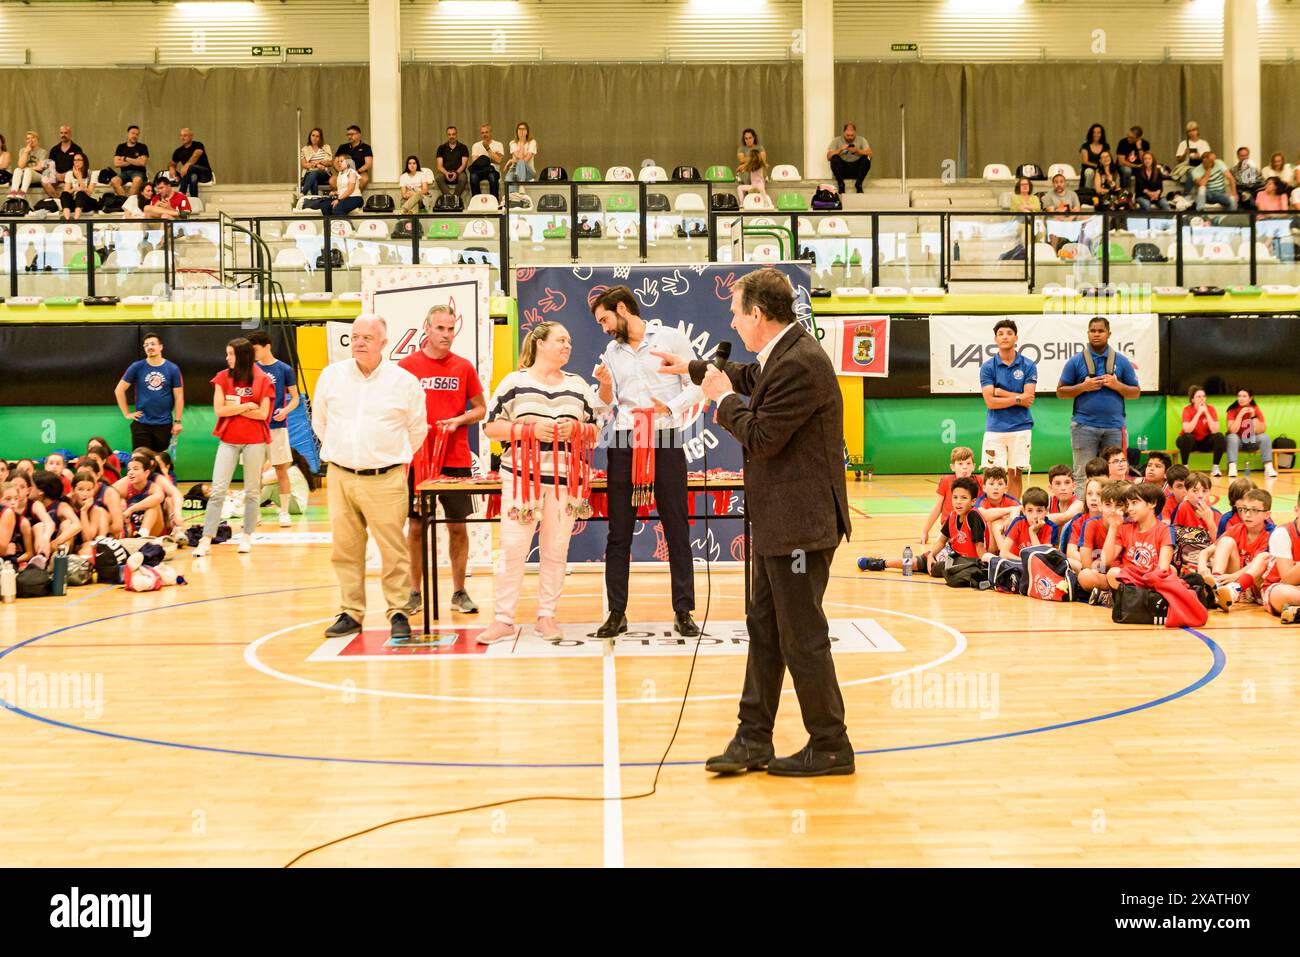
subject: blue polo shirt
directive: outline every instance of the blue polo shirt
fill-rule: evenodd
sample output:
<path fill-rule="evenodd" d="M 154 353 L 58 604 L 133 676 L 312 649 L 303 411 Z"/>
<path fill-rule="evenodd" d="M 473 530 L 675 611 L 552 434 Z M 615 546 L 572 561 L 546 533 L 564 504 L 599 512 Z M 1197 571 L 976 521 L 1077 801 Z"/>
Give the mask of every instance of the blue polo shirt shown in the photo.
<path fill-rule="evenodd" d="M 146 425 L 169 425 L 173 423 L 174 401 L 173 390 L 184 386 L 180 368 L 167 359 L 157 366 L 151 366 L 145 358 L 134 362 L 122 376 L 122 380 L 135 388 L 135 408 L 144 414 L 139 421 Z"/>
<path fill-rule="evenodd" d="M 1083 426 L 1102 429 L 1122 429 L 1125 424 L 1125 402 L 1121 394 L 1111 388 L 1103 388 L 1096 391 L 1082 393 L 1074 398 L 1072 420 Z M 1082 352 L 1075 354 L 1064 366 L 1060 380 L 1061 385 L 1071 386 L 1080 384 L 1089 376 Z M 1131 362 L 1122 354 L 1116 354 L 1114 374 L 1121 383 L 1133 387 L 1140 386 Z M 1108 348 L 1105 354 L 1100 355 L 1093 353 L 1094 365 L 1098 375 L 1104 375 L 1112 349 Z"/>
<path fill-rule="evenodd" d="M 986 361 L 980 368 L 980 382 L 981 388 L 991 385 L 1012 393 L 1024 393 L 1026 384 L 1037 384 L 1038 376 L 1035 363 L 1018 352 L 1010 364 L 1005 364 L 997 354 Z M 1029 408 L 1021 406 L 1011 406 L 1006 408 L 988 410 L 986 416 L 986 431 L 1002 433 L 1032 430 L 1033 418 Z"/>

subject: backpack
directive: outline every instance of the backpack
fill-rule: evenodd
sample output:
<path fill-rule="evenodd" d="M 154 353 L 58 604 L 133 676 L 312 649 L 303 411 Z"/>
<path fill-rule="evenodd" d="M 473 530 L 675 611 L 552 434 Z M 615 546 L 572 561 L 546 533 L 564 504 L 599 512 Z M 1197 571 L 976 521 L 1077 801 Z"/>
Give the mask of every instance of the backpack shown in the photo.
<path fill-rule="evenodd" d="M 30 204 L 25 198 L 17 197 L 9 197 L 0 208 L 0 214 L 11 217 L 22 216 L 26 216 L 31 210 Z"/>
<path fill-rule="evenodd" d="M 1096 376 L 1098 373 L 1092 350 L 1090 347 L 1083 349 L 1083 356 L 1088 376 Z M 1105 374 L 1110 375 L 1114 374 L 1116 363 L 1117 351 L 1112 347 L 1106 360 Z"/>
<path fill-rule="evenodd" d="M 1065 601 L 1082 600 L 1077 581 L 1077 577 L 1061 549 L 1046 545 L 1025 547 L 1021 554 L 1024 572 L 1021 584 L 1021 594 L 1031 598 L 1047 601 Z"/>
<path fill-rule="evenodd" d="M 342 269 L 344 265 L 342 250 L 336 247 L 331 247 L 329 258 L 330 268 L 335 269 Z M 322 269 L 326 268 L 325 254 L 323 250 L 318 256 L 315 264 L 317 269 Z"/>
<path fill-rule="evenodd" d="M 671 179 L 676 182 L 697 181 L 701 178 L 698 170 L 692 166 L 679 166 L 673 169 Z"/>
<path fill-rule="evenodd" d="M 36 210 L 40 210 L 57 213 L 60 211 L 60 206 L 55 200 L 47 198 L 38 202 L 34 208 Z"/>
<path fill-rule="evenodd" d="M 549 193 L 541 196 L 537 202 L 536 211 L 542 213 L 567 212 L 567 201 L 564 195 L 559 193 Z"/>
<path fill-rule="evenodd" d="M 93 567 L 90 559 L 80 555 L 69 555 L 66 576 L 66 585 L 73 587 L 82 586 L 90 584 L 92 577 Z"/>
<path fill-rule="evenodd" d="M 1156 244 L 1148 242 L 1144 242 L 1135 244 L 1132 251 L 1132 257 L 1135 262 L 1143 262 L 1160 263 L 1167 262 L 1167 258 L 1160 252 L 1159 248 Z"/>
<path fill-rule="evenodd" d="M 47 570 L 33 565 L 29 565 L 17 573 L 16 580 L 16 597 L 23 598 L 44 597 L 50 595 L 52 590 L 52 576 Z"/>
<path fill-rule="evenodd" d="M 206 508 L 208 500 L 208 496 L 204 494 L 203 489 L 204 483 L 196 483 L 187 490 L 184 496 L 182 506 L 184 510 L 202 510 Z"/>
<path fill-rule="evenodd" d="M 433 206 L 434 211 L 443 212 L 459 212 L 463 210 L 463 205 L 459 194 L 440 194 L 435 200 Z"/>
<path fill-rule="evenodd" d="M 116 540 L 108 537 L 102 537 L 95 540 L 95 550 L 94 567 L 96 580 L 102 584 L 121 584 L 121 570 L 127 559 L 128 555 L 124 546 Z"/>
<path fill-rule="evenodd" d="M 1273 439 L 1272 445 L 1276 467 L 1280 469 L 1294 467 L 1295 457 L 1296 441 L 1284 435 L 1279 435 Z M 1286 456 L 1284 464 L 1283 456 Z"/>
<path fill-rule="evenodd" d="M 1168 601 L 1156 591 L 1126 582 L 1120 582 L 1118 589 L 1114 593 L 1114 602 L 1112 610 L 1112 622 L 1122 624 L 1151 625 L 1163 625 L 1168 616 L 1169 608 Z"/>
<path fill-rule="evenodd" d="M 100 198 L 99 203 L 99 211 L 103 213 L 114 213 L 121 212 L 125 204 L 127 197 L 119 195 L 113 192 L 109 192 Z"/>
<path fill-rule="evenodd" d="M 824 185 L 820 185 L 813 194 L 810 205 L 813 210 L 842 210 L 842 202 L 836 190 Z"/>
<path fill-rule="evenodd" d="M 1175 548 L 1173 566 L 1178 569 L 1195 569 L 1197 565 L 1197 560 L 1201 553 L 1211 544 L 1209 532 L 1205 529 L 1195 526 L 1184 526 L 1174 525 Z"/>
<path fill-rule="evenodd" d="M 538 180 L 545 182 L 559 182 L 568 180 L 568 173 L 563 167 L 553 166 L 544 168 Z"/>
<path fill-rule="evenodd" d="M 729 193 L 717 193 L 712 195 L 711 200 L 711 209 L 715 212 L 719 212 L 738 211 L 740 207 L 736 196 Z"/>
<path fill-rule="evenodd" d="M 1182 581 L 1189 588 L 1204 607 L 1208 610 L 1214 610 L 1218 607 L 1214 586 L 1198 573 L 1194 572 L 1187 572 L 1181 576 Z"/>
<path fill-rule="evenodd" d="M 391 195 L 381 193 L 379 194 L 373 194 L 366 199 L 363 209 L 364 212 L 371 213 L 392 213 L 395 209 L 395 204 L 394 199 Z"/>
<path fill-rule="evenodd" d="M 645 200 L 645 210 L 648 212 L 667 212 L 671 211 L 671 205 L 666 195 L 661 193 L 647 193 Z"/>
<path fill-rule="evenodd" d="M 982 582 L 986 582 L 987 578 L 984 565 L 980 560 L 955 553 L 951 560 L 944 564 L 943 576 L 946 584 L 950 587 L 956 588 L 965 587 L 978 587 Z"/>

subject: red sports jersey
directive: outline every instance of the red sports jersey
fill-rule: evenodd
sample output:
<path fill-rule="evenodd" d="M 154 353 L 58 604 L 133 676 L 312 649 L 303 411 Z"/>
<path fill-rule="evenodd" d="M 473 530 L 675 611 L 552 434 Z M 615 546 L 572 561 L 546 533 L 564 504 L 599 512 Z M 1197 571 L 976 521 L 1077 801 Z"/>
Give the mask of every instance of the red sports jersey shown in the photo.
<path fill-rule="evenodd" d="M 1132 568 L 1139 572 L 1153 571 L 1158 568 L 1161 548 L 1174 545 L 1171 528 L 1158 520 L 1148 531 L 1142 533 L 1136 523 L 1124 523 L 1117 531 L 1117 540 L 1121 550 L 1119 567 Z"/>
<path fill-rule="evenodd" d="M 256 420 L 243 415 L 219 417 L 212 433 L 224 442 L 233 445 L 251 445 L 268 443 L 270 439 L 268 420 Z M 227 400 L 232 396 L 237 396 L 240 402 L 251 402 L 259 405 L 264 398 L 269 398 L 273 405 L 275 394 L 275 385 L 269 377 L 254 365 L 252 384 L 245 386 L 234 386 L 230 369 L 223 370 L 211 379 L 212 385 L 220 387 Z"/>
<path fill-rule="evenodd" d="M 1006 532 L 1006 540 L 1011 545 L 1014 555 L 1018 556 L 1023 548 L 1036 544 L 1052 544 L 1053 527 L 1050 523 L 1044 522 L 1037 531 L 1036 536 L 1031 537 L 1028 523 L 1024 516 L 1020 516 L 1013 521 Z"/>
<path fill-rule="evenodd" d="M 1212 531 L 1211 527 L 1207 525 L 1194 508 L 1190 500 L 1185 499 L 1177 508 L 1172 522 L 1174 526 L 1201 528 L 1207 531 Z"/>
<path fill-rule="evenodd" d="M 943 503 L 941 509 L 940 521 L 945 521 L 952 512 L 952 498 L 951 494 L 952 484 L 956 477 L 955 475 L 947 475 L 940 479 L 937 493 L 943 497 Z M 983 493 L 982 479 L 976 475 L 972 476 L 980 490 L 977 496 Z"/>
<path fill-rule="evenodd" d="M 1085 548 L 1093 549 L 1093 556 L 1099 556 L 1105 541 L 1107 529 L 1104 519 L 1100 516 L 1091 516 L 1084 522 L 1084 526 L 1079 532 L 1076 543 L 1080 549 Z"/>
<path fill-rule="evenodd" d="M 402 359 L 398 365 L 418 379 L 425 392 L 427 420 L 431 428 L 426 442 L 432 442 L 437 434 L 433 426 L 439 421 L 459 416 L 465 412 L 471 398 L 480 395 L 483 390 L 473 364 L 452 352 L 442 359 L 432 359 L 421 349 Z M 472 463 L 468 442 L 468 429 L 463 427 L 455 430 L 449 439 L 443 464 L 447 467 L 468 468 Z"/>
<path fill-rule="evenodd" d="M 1271 531 L 1264 527 L 1253 539 L 1243 522 L 1229 529 L 1226 535 L 1236 541 L 1242 565 L 1246 565 L 1261 553 L 1267 552 Z"/>
<path fill-rule="evenodd" d="M 1050 496 L 1047 510 L 1049 514 L 1058 514 L 1067 511 L 1077 500 L 1077 496 L 1072 494 L 1066 499 L 1062 499 L 1054 495 Z"/>
<path fill-rule="evenodd" d="M 949 546 L 958 554 L 973 558 L 980 557 L 975 543 L 984 541 L 986 548 L 988 544 L 988 531 L 982 516 L 972 509 L 963 517 L 954 513 L 949 515 L 942 527 L 942 533 L 945 537 Z"/>
<path fill-rule="evenodd" d="M 1173 524 L 1177 511 L 1181 504 L 1175 498 L 1172 493 L 1166 495 L 1165 504 L 1161 512 L 1161 519 L 1167 523 Z"/>

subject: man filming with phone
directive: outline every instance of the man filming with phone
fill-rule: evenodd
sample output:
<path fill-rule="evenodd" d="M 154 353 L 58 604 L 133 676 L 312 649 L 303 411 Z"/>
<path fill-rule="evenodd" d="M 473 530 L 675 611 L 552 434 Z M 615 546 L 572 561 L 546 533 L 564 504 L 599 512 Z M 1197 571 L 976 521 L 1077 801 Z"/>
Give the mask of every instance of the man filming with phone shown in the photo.
<path fill-rule="evenodd" d="M 1074 475 L 1077 485 L 1083 489 L 1085 464 L 1107 446 L 1124 446 L 1125 400 L 1138 398 L 1141 391 L 1134 367 L 1128 359 L 1109 346 L 1111 330 L 1108 318 L 1098 316 L 1091 319 L 1088 326 L 1088 348 L 1076 354 L 1065 364 L 1056 391 L 1057 398 L 1074 400 L 1070 431 Z"/>

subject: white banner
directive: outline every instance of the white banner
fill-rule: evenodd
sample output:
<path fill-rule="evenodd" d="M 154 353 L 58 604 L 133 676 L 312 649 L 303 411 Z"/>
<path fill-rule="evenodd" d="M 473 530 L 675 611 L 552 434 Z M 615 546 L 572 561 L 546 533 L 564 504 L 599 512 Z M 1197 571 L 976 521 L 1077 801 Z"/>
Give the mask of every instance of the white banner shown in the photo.
<path fill-rule="evenodd" d="M 1087 347 L 1087 326 L 1092 317 L 1085 313 L 1078 315 L 1042 314 L 1011 315 L 932 315 L 929 320 L 930 366 L 930 388 L 932 394 L 980 393 L 979 371 L 983 362 L 997 354 L 992 328 L 1002 318 L 1012 318 L 1018 326 L 1018 350 L 1037 365 L 1039 394 L 1049 393 L 1055 389 L 1067 360 Z M 1157 390 L 1159 386 L 1159 326 L 1156 314 L 1122 314 L 1106 316 L 1111 326 L 1110 345 L 1132 362 L 1143 390 Z"/>

